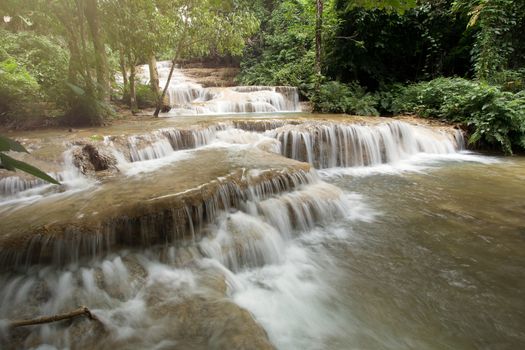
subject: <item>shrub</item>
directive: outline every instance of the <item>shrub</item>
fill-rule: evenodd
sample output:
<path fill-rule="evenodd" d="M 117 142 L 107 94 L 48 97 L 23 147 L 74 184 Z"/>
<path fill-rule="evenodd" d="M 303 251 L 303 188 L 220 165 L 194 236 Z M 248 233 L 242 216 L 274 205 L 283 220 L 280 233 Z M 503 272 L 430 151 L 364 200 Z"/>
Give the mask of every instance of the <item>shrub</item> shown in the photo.
<path fill-rule="evenodd" d="M 100 101 L 97 97 L 80 87 L 72 84 L 66 83 L 69 88 L 67 99 L 66 111 L 62 119 L 62 123 L 71 126 L 98 125 L 102 125 L 109 117 L 113 115 L 113 110 L 111 106 L 104 101 Z"/>
<path fill-rule="evenodd" d="M 400 102 L 400 96 L 406 92 L 406 88 L 400 84 L 395 84 L 387 86 L 383 86 L 380 90 L 375 92 L 375 98 L 377 102 L 377 109 L 381 115 L 389 114 L 393 114 L 395 110 L 399 109 L 395 105 Z"/>
<path fill-rule="evenodd" d="M 517 70 L 506 70 L 495 73 L 491 78 L 491 82 L 495 84 L 500 85 L 502 90 L 507 91 L 514 92 L 518 92 L 525 89 L 525 68 Z"/>
<path fill-rule="evenodd" d="M 33 102 L 40 99 L 39 90 L 39 86 L 35 79 L 29 74 L 25 68 L 20 65 L 12 57 L 0 62 L 0 116 L 3 122 L 10 121 L 17 115 L 23 112 L 23 107 L 27 108 L 35 103 Z"/>
<path fill-rule="evenodd" d="M 439 78 L 428 82 L 420 83 L 408 86 L 396 97 L 392 104 L 392 113 L 414 113 L 424 117 L 439 118 L 449 121 L 461 123 L 469 127 L 471 134 L 469 141 L 485 147 L 496 147 L 508 154 L 512 153 L 514 147 L 525 149 L 525 92 L 515 93 L 502 91 L 500 87 L 477 81 L 471 81 L 459 78 Z"/>
<path fill-rule="evenodd" d="M 139 109 L 148 108 L 152 108 L 156 107 L 156 100 L 157 98 L 155 94 L 152 90 L 150 85 L 140 83 L 136 83 L 135 90 L 136 98 L 137 102 L 137 106 Z M 119 92 L 116 94 L 122 96 L 122 103 L 129 104 L 130 99 L 129 90 L 125 87 L 119 84 L 117 91 Z"/>
<path fill-rule="evenodd" d="M 48 37 L 29 32 L 13 33 L 0 29 L 0 61 L 2 55 L 14 58 L 18 64 L 24 67 L 27 71 L 35 80 L 41 88 L 41 92 L 42 98 L 48 101 L 56 102 L 64 98 L 66 92 L 65 82 L 67 77 L 68 59 L 67 51 L 62 47 L 54 42 Z"/>
<path fill-rule="evenodd" d="M 155 93 L 153 91 L 150 85 L 142 84 L 138 83 L 136 86 L 136 96 L 138 108 L 151 108 L 156 107 L 156 101 L 157 97 Z"/>
<path fill-rule="evenodd" d="M 321 112 L 330 113 L 344 113 L 367 116 L 374 115 L 380 115 L 376 108 L 377 101 L 375 96 L 366 92 L 363 88 L 356 84 L 346 85 L 336 81 L 331 81 L 321 85 L 319 95 L 313 99 L 314 109 Z"/>

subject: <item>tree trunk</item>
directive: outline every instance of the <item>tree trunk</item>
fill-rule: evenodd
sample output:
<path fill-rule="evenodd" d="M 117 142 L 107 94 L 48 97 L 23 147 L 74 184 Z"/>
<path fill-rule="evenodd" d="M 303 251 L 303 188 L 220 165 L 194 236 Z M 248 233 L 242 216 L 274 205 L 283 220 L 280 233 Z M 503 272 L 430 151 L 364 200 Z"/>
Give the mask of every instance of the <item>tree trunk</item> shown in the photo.
<path fill-rule="evenodd" d="M 157 106 L 155 111 L 154 114 L 155 117 L 158 117 L 159 113 L 160 113 L 165 96 L 170 83 L 171 79 L 175 66 L 176 58 L 172 59 L 172 63 L 170 71 L 165 85 L 161 95 L 160 96 L 157 102 Z"/>
<path fill-rule="evenodd" d="M 122 76 L 123 80 L 123 88 L 124 90 L 127 89 L 129 84 L 128 79 L 126 68 L 125 60 L 123 51 L 124 50 L 120 49 L 119 56 L 119 63 Z"/>
<path fill-rule="evenodd" d="M 135 66 L 136 65 L 132 64 L 130 66 L 129 85 L 130 103 L 130 107 L 131 111 L 133 114 L 137 113 L 138 109 L 138 107 L 136 99 L 136 94 L 135 83 L 136 71 Z"/>
<path fill-rule="evenodd" d="M 110 89 L 109 72 L 104 42 L 100 29 L 100 24 L 97 4 L 97 0 L 86 0 L 85 13 L 92 39 L 94 49 L 95 57 L 97 81 L 97 92 L 100 99 L 105 101 L 109 101 L 110 95 Z"/>
<path fill-rule="evenodd" d="M 79 33 L 81 48 L 80 58 L 81 64 L 83 68 L 83 74 L 85 81 L 85 89 L 89 96 L 94 96 L 95 88 L 95 84 L 93 79 L 91 75 L 90 68 L 88 60 L 88 51 L 85 37 L 84 20 L 85 14 L 80 7 L 79 3 L 77 3 L 77 12 L 79 20 Z"/>
<path fill-rule="evenodd" d="M 151 88 L 155 95 L 157 100 L 159 96 L 160 92 L 160 85 L 157 67 L 157 63 L 156 58 L 154 54 L 153 54 L 149 56 L 149 58 L 148 62 L 149 68 L 150 84 Z"/>
<path fill-rule="evenodd" d="M 316 52 L 315 63 L 315 71 L 316 75 L 315 88 L 315 92 L 317 96 L 319 93 L 320 85 L 322 73 L 322 30 L 323 4 L 323 0 L 316 0 L 316 15 L 315 38 L 315 48 Z"/>
<path fill-rule="evenodd" d="M 77 78 L 78 70 L 78 64 L 80 61 L 80 54 L 77 47 L 76 46 L 69 38 L 68 41 L 67 39 L 70 56 L 69 54 L 68 71 L 68 82 L 74 85 L 78 85 L 78 76 Z"/>

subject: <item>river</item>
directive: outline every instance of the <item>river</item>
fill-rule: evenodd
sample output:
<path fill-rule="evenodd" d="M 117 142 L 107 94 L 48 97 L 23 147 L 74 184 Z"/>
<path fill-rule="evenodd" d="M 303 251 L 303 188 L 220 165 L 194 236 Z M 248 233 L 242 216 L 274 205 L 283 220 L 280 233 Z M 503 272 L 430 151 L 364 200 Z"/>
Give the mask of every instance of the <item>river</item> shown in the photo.
<path fill-rule="evenodd" d="M 268 114 L 163 118 L 123 123 L 101 129 L 38 131 L 13 134 L 32 151 L 31 160 L 62 180 L 60 188 L 5 172 L 0 179 L 0 340 L 2 349 L 491 349 L 520 349 L 525 343 L 525 163 L 524 157 L 498 157 L 465 151 L 460 131 L 415 119 L 364 118 L 272 112 Z M 183 101 L 195 99 L 194 105 L 176 109 L 196 112 L 297 110 L 296 90 L 264 87 L 209 91 L 184 81 L 174 83 L 172 95 Z M 86 305 L 99 321 L 82 318 L 43 325 L 13 328 L 12 321 L 64 313 Z M 111 166 L 97 170 L 90 158 L 103 154 Z M 235 103 L 223 104 L 223 96 L 236 95 Z M 206 98 L 206 110 L 198 107 Z"/>
<path fill-rule="evenodd" d="M 525 305 L 525 200 L 525 160 L 520 157 L 503 158 L 444 149 L 436 154 L 419 152 L 391 162 L 344 167 L 325 167 L 312 171 L 312 177 L 299 187 L 266 198 L 254 197 L 221 214 L 208 225 L 202 239 L 182 245 L 118 249 L 105 255 L 60 266 L 35 265 L 1 274 L 0 313 L 3 317 L 3 336 L 10 348 L 179 348 L 184 349 L 227 348 L 330 349 L 467 349 L 518 348 L 524 343 Z M 147 160 L 129 163 L 142 171 L 127 171 L 128 181 L 140 181 L 136 188 L 171 164 L 178 164 L 179 170 L 188 173 L 204 151 L 203 163 L 217 161 L 218 153 L 209 153 L 213 149 L 246 149 L 262 143 L 260 138 L 234 130 L 219 131 L 206 150 L 185 155 L 161 156 L 159 164 Z M 86 320 L 8 331 L 7 320 L 38 315 L 48 315 L 73 309 L 87 304 L 106 326 L 100 330 Z M 156 178 L 149 192 L 161 192 L 166 183 Z M 121 187 L 110 181 L 102 186 L 111 194 Z M 79 194 L 54 194 L 64 203 Z M 81 192 L 90 198 L 101 194 L 89 187 Z"/>
<path fill-rule="evenodd" d="M 325 180 L 343 189 L 352 202 L 349 218 L 315 230 L 296 239 L 289 250 L 285 264 L 278 268 L 270 267 L 246 273 L 242 278 L 253 283 L 250 289 L 236 296 L 237 302 L 251 310 L 269 331 L 271 339 L 282 349 L 472 349 L 521 348 L 525 341 L 525 185 L 525 160 L 521 158 L 499 158 L 480 156 L 459 157 L 446 159 L 427 159 L 404 165 L 400 168 L 384 166 L 379 169 L 336 169 L 323 172 Z"/>

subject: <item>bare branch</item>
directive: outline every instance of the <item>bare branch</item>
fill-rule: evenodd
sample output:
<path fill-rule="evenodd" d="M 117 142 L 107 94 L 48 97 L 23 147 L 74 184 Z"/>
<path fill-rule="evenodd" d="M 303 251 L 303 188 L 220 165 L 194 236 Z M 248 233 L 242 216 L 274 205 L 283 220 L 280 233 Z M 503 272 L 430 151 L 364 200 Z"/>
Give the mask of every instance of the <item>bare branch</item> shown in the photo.
<path fill-rule="evenodd" d="M 35 325 L 57 322 L 62 320 L 71 319 L 81 316 L 87 316 L 91 320 L 93 320 L 102 323 L 86 306 L 82 306 L 77 309 L 66 313 L 49 316 L 44 316 L 33 319 L 25 320 L 13 321 L 9 323 L 8 328 L 14 328 Z"/>

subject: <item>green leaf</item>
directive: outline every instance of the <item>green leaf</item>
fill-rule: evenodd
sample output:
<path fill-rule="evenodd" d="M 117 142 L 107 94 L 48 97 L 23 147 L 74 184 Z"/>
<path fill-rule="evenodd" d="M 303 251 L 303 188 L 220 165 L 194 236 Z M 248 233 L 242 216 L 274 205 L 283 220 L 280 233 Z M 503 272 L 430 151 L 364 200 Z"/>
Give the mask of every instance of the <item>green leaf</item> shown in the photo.
<path fill-rule="evenodd" d="M 17 169 L 21 170 L 34 176 L 51 183 L 54 184 L 60 185 L 60 182 L 59 182 L 44 172 L 37 168 L 31 165 L 21 161 L 17 160 L 6 155 L 0 152 L 0 159 L 3 167 L 9 170 L 14 171 Z"/>
<path fill-rule="evenodd" d="M 0 152 L 5 152 L 12 151 L 29 153 L 25 148 L 25 147 L 16 141 L 6 137 L 0 136 Z"/>

